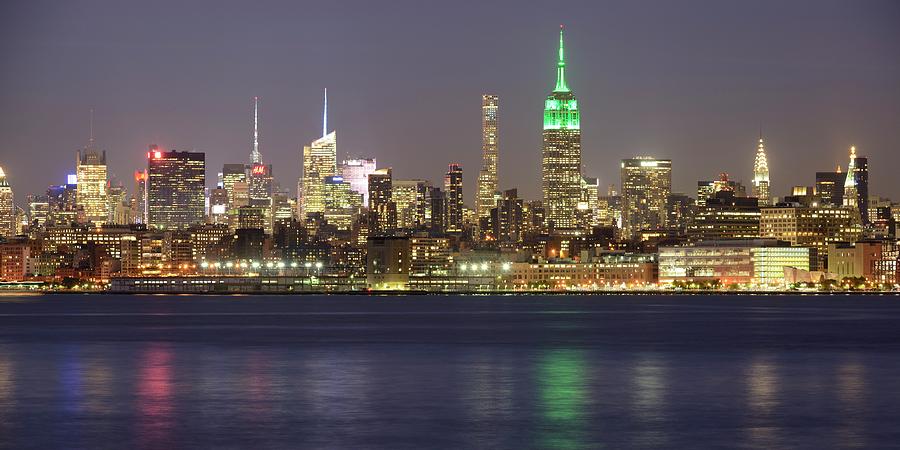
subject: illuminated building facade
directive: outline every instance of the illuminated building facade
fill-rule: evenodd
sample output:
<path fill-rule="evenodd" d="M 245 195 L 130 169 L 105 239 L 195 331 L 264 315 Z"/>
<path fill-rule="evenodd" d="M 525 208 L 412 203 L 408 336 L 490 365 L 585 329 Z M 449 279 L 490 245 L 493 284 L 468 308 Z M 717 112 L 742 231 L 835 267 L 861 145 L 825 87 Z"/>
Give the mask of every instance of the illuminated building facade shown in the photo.
<path fill-rule="evenodd" d="M 378 169 L 368 176 L 369 189 L 369 230 L 372 235 L 379 233 L 383 233 L 393 231 L 397 226 L 397 208 L 396 204 L 393 200 L 392 177 L 392 168 Z"/>
<path fill-rule="evenodd" d="M 671 160 L 643 157 L 630 159 L 623 159 L 621 166 L 622 224 L 624 237 L 631 238 L 635 236 L 642 230 L 653 230 L 667 227 L 667 201 L 671 191 Z"/>
<path fill-rule="evenodd" d="M 521 242 L 523 238 L 525 229 L 524 224 L 523 200 L 518 197 L 516 188 L 504 191 L 501 199 L 496 202 L 496 207 L 491 209 L 490 223 L 490 232 L 489 236 L 490 240 L 503 244 L 511 245 Z"/>
<path fill-rule="evenodd" d="M 688 230 L 691 237 L 695 241 L 752 238 L 759 237 L 760 211 L 756 197 L 736 197 L 732 191 L 718 191 L 712 198 L 707 199 L 704 206 L 700 206 Z"/>
<path fill-rule="evenodd" d="M 444 185 L 446 197 L 446 226 L 445 231 L 451 233 L 463 231 L 463 171 L 461 165 L 457 164 L 450 164 L 444 179 Z"/>
<path fill-rule="evenodd" d="M 246 171 L 246 166 L 243 164 L 225 164 L 222 173 L 222 185 L 227 193 L 229 200 L 229 208 L 238 208 L 249 204 L 249 186 Z M 236 189 L 235 186 L 238 183 L 243 183 L 242 189 Z"/>
<path fill-rule="evenodd" d="M 653 255 L 610 255 L 598 258 L 597 261 L 585 262 L 564 261 L 537 263 L 513 263 L 501 268 L 500 275 L 513 290 L 560 290 L 572 288 L 601 288 L 647 286 L 657 284 L 657 268 Z"/>
<path fill-rule="evenodd" d="M 308 146 L 304 146 L 303 153 L 303 164 L 300 199 L 301 219 L 305 219 L 310 213 L 321 213 L 325 211 L 324 182 L 325 177 L 336 175 L 336 132 L 332 132 L 314 141 Z"/>
<path fill-rule="evenodd" d="M 16 208 L 14 202 L 14 192 L 7 179 L 5 172 L 0 167 L 0 237 L 11 237 L 16 235 Z"/>
<path fill-rule="evenodd" d="M 184 229 L 204 222 L 205 202 L 205 154 L 201 152 L 162 151 L 157 148 L 152 148 L 148 155 L 148 227 L 164 230 Z"/>
<path fill-rule="evenodd" d="M 341 165 L 341 173 L 344 180 L 350 184 L 351 190 L 363 195 L 363 204 L 367 206 L 369 201 L 368 184 L 368 176 L 376 170 L 376 162 L 375 158 L 358 158 L 344 160 Z"/>
<path fill-rule="evenodd" d="M 350 230 L 354 218 L 359 212 L 362 205 L 362 195 L 351 190 L 349 183 L 340 176 L 330 176 L 324 178 L 325 208 L 324 215 L 326 222 L 337 227 L 338 230 Z"/>
<path fill-rule="evenodd" d="M 263 228 L 267 234 L 272 234 L 272 201 L 274 181 L 272 175 L 272 166 L 259 163 L 255 163 L 250 166 L 250 173 L 248 187 L 248 202 L 249 206 L 259 208 L 264 211 L 265 228 Z"/>
<path fill-rule="evenodd" d="M 829 244 L 828 253 L 828 271 L 836 274 L 838 280 L 848 277 L 864 277 L 868 282 L 892 285 L 900 282 L 898 268 L 900 268 L 900 243 L 892 239 L 874 239 L 860 241 L 853 243 L 835 243 Z"/>
<path fill-rule="evenodd" d="M 98 225 L 105 223 L 108 218 L 107 175 L 106 152 L 99 152 L 93 149 L 93 138 L 90 145 L 82 151 L 77 152 L 76 170 L 77 180 L 76 200 L 77 206 L 84 211 L 84 220 Z"/>
<path fill-rule="evenodd" d="M 843 205 L 843 199 L 844 185 L 846 178 L 845 174 L 840 169 L 839 165 L 835 172 L 816 172 L 815 187 L 815 193 L 819 198 L 823 205 L 828 205 L 839 206 Z"/>
<path fill-rule="evenodd" d="M 784 273 L 786 267 L 809 271 L 814 250 L 804 247 L 792 247 L 773 239 L 738 240 L 706 241 L 693 246 L 660 246 L 659 251 L 659 284 L 717 282 L 723 287 L 731 285 L 743 285 L 757 287 L 784 287 L 785 280 Z"/>
<path fill-rule="evenodd" d="M 428 203 L 428 192 L 429 182 L 422 180 L 393 180 L 392 185 L 392 197 L 397 209 L 397 227 L 401 229 L 413 230 L 425 225 L 425 219 L 426 207 Z"/>
<path fill-rule="evenodd" d="M 599 225 L 599 182 L 597 178 L 589 177 L 582 177 L 581 192 L 581 197 L 577 207 L 577 227 L 583 230 L 588 230 L 595 226 Z"/>
<path fill-rule="evenodd" d="M 14 202 L 14 193 L 7 179 L 5 172 L 0 167 L 0 237 L 10 238 L 16 234 L 16 210 Z"/>
<path fill-rule="evenodd" d="M 146 224 L 147 192 L 147 172 L 143 170 L 134 171 L 135 191 L 133 198 L 134 218 L 134 222 L 140 224 Z"/>
<path fill-rule="evenodd" d="M 410 245 L 410 266 L 409 275 L 413 277 L 430 276 L 445 276 L 449 274 L 452 267 L 453 261 L 450 249 L 450 242 L 448 238 L 415 236 L 409 239 Z"/>
<path fill-rule="evenodd" d="M 556 87 L 545 101 L 543 126 L 542 171 L 542 185 L 543 203 L 547 225 L 551 230 L 576 228 L 576 209 L 581 196 L 581 145 L 580 114 L 576 98 L 567 85 L 565 77 L 565 67 L 563 37 L 563 28 L 560 29 Z"/>
<path fill-rule="evenodd" d="M 794 246 L 810 247 L 817 250 L 817 262 L 810 270 L 824 270 L 827 266 L 827 256 L 828 244 L 838 242 L 854 242 L 860 237 L 862 230 L 858 223 L 858 217 L 852 208 L 819 205 L 814 207 L 792 206 L 765 207 L 760 209 L 760 238 L 774 238 L 788 242 Z"/>
<path fill-rule="evenodd" d="M 866 226 L 869 222 L 868 205 L 868 162 L 866 157 L 857 157 L 855 145 L 850 150 L 850 159 L 844 185 L 844 192 L 843 205 L 849 207 L 855 208 L 859 213 L 859 217 L 862 224 Z"/>
<path fill-rule="evenodd" d="M 495 194 L 498 189 L 498 151 L 499 147 L 498 136 L 498 111 L 499 99 L 497 95 L 484 94 L 482 98 L 482 167 L 478 177 L 478 189 L 476 201 L 476 212 L 479 220 L 489 217 L 491 209 L 495 207 Z"/>
<path fill-rule="evenodd" d="M 33 229 L 40 229 L 44 227 L 49 219 L 50 211 L 49 200 L 47 195 L 28 195 L 26 198 L 28 206 L 28 213 L 29 227 Z M 0 197 L 2 197 L 2 188 L 3 181 L 0 181 Z M 2 203 L 2 199 L 0 199 L 0 203 Z"/>
<path fill-rule="evenodd" d="M 228 196 L 226 190 L 220 187 L 218 187 L 210 191 L 209 198 L 208 222 L 214 224 L 228 224 Z"/>
<path fill-rule="evenodd" d="M 381 236 L 379 237 L 370 237 L 367 242 L 367 285 L 370 289 L 381 290 L 406 290 L 409 281 L 410 261 L 410 239 L 405 237 Z"/>
<path fill-rule="evenodd" d="M 760 135 L 754 163 L 753 192 L 753 196 L 757 198 L 760 206 L 768 206 L 771 204 L 769 172 L 763 137 Z"/>

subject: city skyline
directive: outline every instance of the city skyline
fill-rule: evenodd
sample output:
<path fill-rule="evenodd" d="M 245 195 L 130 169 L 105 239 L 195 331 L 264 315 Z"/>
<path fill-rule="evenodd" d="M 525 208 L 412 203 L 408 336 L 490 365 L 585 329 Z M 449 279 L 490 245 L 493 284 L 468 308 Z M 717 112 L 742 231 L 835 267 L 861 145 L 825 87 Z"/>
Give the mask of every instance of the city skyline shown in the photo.
<path fill-rule="evenodd" d="M 2 164 L 21 204 L 25 194 L 43 192 L 47 185 L 62 183 L 72 169 L 54 157 L 84 146 L 89 110 L 94 109 L 97 148 L 108 152 L 109 172 L 128 186 L 131 172 L 139 167 L 147 144 L 156 143 L 166 149 L 205 151 L 208 157 L 207 186 L 215 186 L 215 171 L 225 163 L 246 160 L 246 100 L 258 95 L 261 100 L 260 148 L 281 186 L 289 188 L 299 176 L 298 151 L 317 134 L 322 89 L 332 87 L 332 121 L 343 137 L 337 160 L 353 155 L 375 157 L 400 179 L 425 178 L 439 185 L 445 163 L 458 162 L 467 169 L 464 181 L 467 206 L 474 207 L 476 178 L 481 159 L 480 130 L 477 121 L 478 97 L 485 92 L 494 92 L 504 100 L 504 119 L 500 129 L 499 191 L 516 187 L 524 199 L 540 199 L 540 186 L 533 182 L 540 171 L 540 140 L 537 123 L 542 93 L 555 74 L 547 69 L 555 53 L 548 35 L 556 25 L 543 20 L 539 28 L 511 25 L 508 30 L 524 40 L 502 39 L 491 48 L 514 53 L 522 77 L 504 79 L 499 64 L 480 66 L 472 63 L 483 50 L 467 49 L 466 38 L 459 35 L 461 49 L 449 50 L 449 29 L 423 30 L 419 24 L 410 25 L 423 36 L 444 39 L 414 73 L 402 65 L 385 64 L 378 75 L 392 73 L 418 92 L 416 102 L 379 103 L 373 99 L 392 86 L 381 77 L 358 85 L 349 83 L 342 71 L 319 70 L 335 79 L 272 83 L 264 83 L 267 71 L 257 72 L 253 82 L 241 71 L 220 73 L 217 83 L 230 86 L 239 78 L 255 87 L 209 95 L 201 78 L 176 82 L 181 100 L 202 119 L 156 126 L 182 116 L 178 102 L 150 121 L 139 100 L 124 110 L 109 95 L 121 81 L 108 79 L 103 90 L 94 79 L 73 78 L 95 97 L 79 104 L 62 92 L 67 107 L 48 111 L 38 123 L 53 133 L 27 133 L 28 126 L 3 130 L 14 148 L 23 148 L 22 153 L 46 152 L 50 159 L 39 175 L 31 174 L 17 151 L 3 157 Z M 892 58 L 884 58 L 896 44 L 878 38 L 888 31 L 880 27 L 874 12 L 896 14 L 896 8 L 872 3 L 858 8 L 827 5 L 817 13 L 826 24 L 846 12 L 845 21 L 866 21 L 868 27 L 840 37 L 856 44 L 838 44 L 836 61 L 856 70 L 836 70 L 833 80 L 821 74 L 811 78 L 809 87 L 785 94 L 783 86 L 799 83 L 812 66 L 787 61 L 783 52 L 774 50 L 772 62 L 760 59 L 767 37 L 743 47 L 761 67 L 780 61 L 787 70 L 761 81 L 741 78 L 740 88 L 711 103 L 708 96 L 697 96 L 692 116 L 672 106 L 673 93 L 661 91 L 655 102 L 638 95 L 624 105 L 619 102 L 630 89 L 658 89 L 661 84 L 684 82 L 680 77 L 652 80 L 620 63 L 624 50 L 598 51 L 609 45 L 583 19 L 560 19 L 566 23 L 579 98 L 587 108 L 583 122 L 584 176 L 598 177 L 601 188 L 618 183 L 618 161 L 641 155 L 673 160 L 673 191 L 691 195 L 696 180 L 711 179 L 723 171 L 748 186 L 753 176 L 754 142 L 758 125 L 762 122 L 772 181 L 771 196 L 785 196 L 793 185 L 814 185 L 813 173 L 846 164 L 846 149 L 855 144 L 861 155 L 873 158 L 871 193 L 894 197 L 900 190 L 888 171 L 897 165 L 889 124 L 899 116 L 898 103 L 882 100 L 865 108 L 834 108 L 870 99 L 877 93 L 891 97 L 900 68 Z M 382 133 L 398 122 L 414 124 L 413 138 L 420 132 L 441 138 L 423 142 L 447 158 L 416 157 L 415 145 L 383 139 Z M 444 59 L 461 63 L 456 69 L 467 82 L 453 82 L 438 72 L 435 86 L 453 93 L 452 101 L 429 101 L 437 94 L 422 90 L 421 79 L 407 76 L 448 67 Z M 19 113 L 2 127 L 10 127 L 34 114 L 33 106 L 19 104 L 13 90 L 24 81 L 9 74 L 3 116 Z M 718 90 L 735 64 L 757 74 L 755 64 L 739 64 L 726 58 L 714 64 L 723 74 L 678 85 L 697 90 L 699 80 Z M 659 20 L 659 12 L 633 11 L 623 7 L 608 14 Z M 735 117 L 725 124 L 719 122 L 686 124 L 686 117 L 701 119 L 724 114 Z M 325 60 L 331 60 L 347 43 L 322 42 Z M 428 104 L 440 105 L 441 112 L 426 108 L 421 115 L 403 116 L 401 107 L 418 108 Z M 824 45 L 802 40 L 790 42 L 793 49 L 808 48 L 814 54 Z M 21 39 L 12 35 L 5 49 L 15 62 Z M 861 59 L 879 63 L 883 70 L 877 72 L 850 62 Z M 814 104 L 827 111 L 828 121 L 804 110 Z M 653 119 L 633 120 L 638 107 L 645 109 Z M 385 107 L 381 118 L 371 119 L 371 106 Z M 22 15 L 35 14 L 21 4 L 11 12 Z M 639 44 L 630 49 L 635 57 L 649 50 Z M 659 130 L 672 127 L 681 130 L 666 137 Z M 797 171 L 793 161 L 803 161 L 809 170 Z M 226 11 L 219 20 L 227 22 L 236 11 Z M 763 4 L 750 17 L 775 7 Z M 823 94 L 821 84 L 829 85 L 832 98 Z M 365 57 L 355 65 L 347 60 L 348 68 L 367 64 Z M 115 10 L 109 13 L 131 17 L 129 11 Z M 202 47 L 184 50 L 203 56 Z M 775 91 L 762 89 L 760 83 L 778 87 Z M 172 94 L 163 88 L 158 94 L 167 99 Z M 761 99 L 746 102 L 751 92 Z M 336 11 L 324 11 L 319 13 L 330 18 Z M 796 6 L 788 6 L 782 12 L 791 13 Z M 148 121 L 157 129 L 147 133 Z M 778 100 L 778 92 L 792 101 Z M 392 122 L 381 128 L 378 120 Z M 690 36 L 675 36 L 692 43 Z M 813 34 L 823 32 L 821 23 Z"/>

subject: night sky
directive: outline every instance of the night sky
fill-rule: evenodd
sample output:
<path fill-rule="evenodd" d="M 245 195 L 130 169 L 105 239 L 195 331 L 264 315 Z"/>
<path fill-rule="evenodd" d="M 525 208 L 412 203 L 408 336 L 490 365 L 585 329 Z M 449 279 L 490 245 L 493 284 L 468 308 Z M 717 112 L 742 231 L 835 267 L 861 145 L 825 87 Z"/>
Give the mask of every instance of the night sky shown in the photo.
<path fill-rule="evenodd" d="M 558 26 L 565 23 L 569 84 L 581 103 L 585 175 L 599 177 L 602 185 L 619 182 L 619 159 L 639 155 L 673 158 L 674 190 L 695 195 L 696 182 L 724 171 L 749 185 L 759 126 L 766 138 L 774 195 L 783 196 L 793 184 L 813 185 L 815 171 L 846 165 L 851 143 L 870 160 L 871 193 L 900 198 L 900 1 L 620 1 L 614 2 L 360 1 L 276 2 L 170 1 L 3 1 L 0 5 L 0 160 L 21 204 L 26 193 L 39 193 L 74 172 L 74 152 L 89 140 L 89 110 L 94 108 L 97 146 L 107 151 L 111 173 L 132 189 L 131 172 L 145 166 L 146 145 L 206 152 L 209 185 L 225 162 L 246 162 L 249 157 L 249 109 L 252 96 L 261 97 L 261 152 L 265 161 L 275 164 L 275 177 L 295 195 L 302 145 L 320 136 L 323 88 L 329 88 L 329 127 L 337 130 L 339 161 L 349 154 L 375 156 L 382 167 L 392 166 L 396 178 L 427 178 L 439 183 L 450 161 L 464 164 L 467 202 L 471 207 L 480 160 L 480 94 L 500 95 L 500 188 L 518 187 L 524 198 L 539 198 L 542 105 L 554 84 Z"/>

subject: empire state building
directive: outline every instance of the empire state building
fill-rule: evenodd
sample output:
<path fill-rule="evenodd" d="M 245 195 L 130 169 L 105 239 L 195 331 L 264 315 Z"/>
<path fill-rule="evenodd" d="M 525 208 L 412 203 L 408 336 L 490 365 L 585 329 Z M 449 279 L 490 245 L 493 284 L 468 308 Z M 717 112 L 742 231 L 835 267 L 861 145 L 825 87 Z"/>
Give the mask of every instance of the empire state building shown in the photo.
<path fill-rule="evenodd" d="M 546 224 L 551 231 L 576 228 L 576 210 L 581 197 L 581 146 L 580 115 L 576 98 L 567 85 L 565 77 L 565 67 L 563 37 L 562 25 L 560 29 L 556 87 L 545 101 L 543 127 L 542 168 L 542 182 L 543 204 L 546 216 Z"/>

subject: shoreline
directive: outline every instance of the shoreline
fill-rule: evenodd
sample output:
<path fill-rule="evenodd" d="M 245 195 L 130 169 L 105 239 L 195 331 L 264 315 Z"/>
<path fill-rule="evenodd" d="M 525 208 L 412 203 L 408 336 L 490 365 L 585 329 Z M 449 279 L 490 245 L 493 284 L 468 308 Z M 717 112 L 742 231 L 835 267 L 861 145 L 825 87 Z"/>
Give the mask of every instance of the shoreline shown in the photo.
<path fill-rule="evenodd" d="M 4 294 L 65 295 L 120 295 L 143 296 L 271 296 L 275 297 L 294 296 L 304 297 L 317 296 L 355 296 L 378 297 L 418 297 L 425 296 L 464 297 L 491 296 L 505 297 L 564 296 L 591 297 L 622 296 L 670 296 L 674 297 L 701 296 L 753 297 L 802 296 L 818 297 L 849 296 L 900 297 L 900 291 L 726 291 L 626 291 L 560 292 L 556 291 L 538 292 L 495 291 L 473 292 L 392 291 L 314 291 L 280 292 L 263 291 L 257 292 L 192 292 L 188 291 L 170 292 L 95 291 L 4 291 L 0 296 Z"/>

